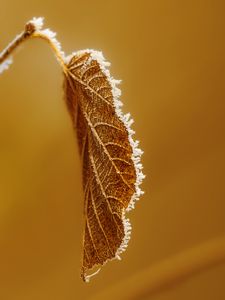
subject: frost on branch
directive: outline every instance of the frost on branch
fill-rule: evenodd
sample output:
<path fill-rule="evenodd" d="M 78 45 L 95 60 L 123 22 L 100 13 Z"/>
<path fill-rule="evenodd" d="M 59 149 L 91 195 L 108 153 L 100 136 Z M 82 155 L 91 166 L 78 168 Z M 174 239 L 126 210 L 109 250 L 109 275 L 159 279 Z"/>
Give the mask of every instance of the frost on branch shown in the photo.
<path fill-rule="evenodd" d="M 12 58 L 10 58 L 6 60 L 1 64 L 0 65 L 0 75 L 2 73 L 9 68 L 9 67 L 12 63 L 13 62 Z"/>
<path fill-rule="evenodd" d="M 39 18 L 34 17 L 33 19 L 28 22 L 29 23 L 33 24 L 35 28 L 35 30 L 41 30 L 43 26 L 44 22 L 44 18 L 42 17 L 37 17 Z"/>

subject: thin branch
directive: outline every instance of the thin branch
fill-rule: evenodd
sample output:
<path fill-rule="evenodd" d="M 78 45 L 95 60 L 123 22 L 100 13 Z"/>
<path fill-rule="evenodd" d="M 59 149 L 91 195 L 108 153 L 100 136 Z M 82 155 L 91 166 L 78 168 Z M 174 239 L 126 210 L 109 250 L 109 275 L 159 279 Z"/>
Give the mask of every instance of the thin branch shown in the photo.
<path fill-rule="evenodd" d="M 25 26 L 25 27 L 24 31 L 17 35 L 13 41 L 9 43 L 9 44 L 0 54 L 0 65 L 10 57 L 8 56 L 11 56 L 13 52 L 19 45 L 32 36 L 33 33 L 39 28 L 40 24 L 40 20 L 38 19 L 34 18 L 34 19 L 28 22 Z M 36 21 L 38 20 L 38 22 Z M 39 27 L 38 25 L 39 23 Z"/>
<path fill-rule="evenodd" d="M 225 235 L 224 237 L 216 238 L 207 242 L 192 248 L 172 257 L 147 268 L 109 288 L 108 288 L 90 298 L 93 300 L 109 299 L 121 299 L 128 300 L 149 299 L 150 296 L 170 288 L 186 280 L 194 275 L 202 272 L 207 269 L 214 267 L 225 262 Z"/>
<path fill-rule="evenodd" d="M 55 36 L 56 34 L 48 29 L 45 30 L 37 31 L 33 33 L 32 38 L 39 38 L 44 40 L 47 41 L 54 53 L 63 70 L 67 70 L 67 68 L 65 64 L 65 59 L 64 54 L 61 50 L 61 48 L 60 43 L 56 40 Z M 65 73 L 67 73 L 66 71 Z"/>
<path fill-rule="evenodd" d="M 31 26 L 27 26 L 32 24 L 27 24 L 24 31 L 17 35 L 14 40 L 10 43 L 9 44 L 0 54 L 0 64 L 1 64 L 8 59 L 11 54 L 12 56 L 12 53 L 17 47 L 31 36 L 35 29 L 35 27 Z"/>
<path fill-rule="evenodd" d="M 11 63 L 11 59 L 9 59 L 16 48 L 19 46 L 25 41 L 30 38 L 40 38 L 48 42 L 54 53 L 57 59 L 62 67 L 64 71 L 66 70 L 65 59 L 63 51 L 61 51 L 61 47 L 59 42 L 55 39 L 56 34 L 48 29 L 42 30 L 41 31 L 43 24 L 43 18 L 34 18 L 26 24 L 25 27 L 24 31 L 17 35 L 13 41 L 9 43 L 9 44 L 0 54 L 0 68 L 3 72 L 3 70 L 8 68 L 9 64 Z"/>

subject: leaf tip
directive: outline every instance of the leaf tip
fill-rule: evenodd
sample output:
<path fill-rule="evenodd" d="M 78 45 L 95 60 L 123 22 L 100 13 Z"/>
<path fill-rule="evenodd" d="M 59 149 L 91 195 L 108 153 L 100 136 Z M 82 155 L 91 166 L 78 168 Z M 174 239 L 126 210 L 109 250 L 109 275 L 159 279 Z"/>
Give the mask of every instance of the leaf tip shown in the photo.
<path fill-rule="evenodd" d="M 96 271 L 91 274 L 87 275 L 83 269 L 82 272 L 81 277 L 85 283 L 89 283 L 91 278 L 99 273 L 99 272 L 101 268 L 98 268 Z"/>

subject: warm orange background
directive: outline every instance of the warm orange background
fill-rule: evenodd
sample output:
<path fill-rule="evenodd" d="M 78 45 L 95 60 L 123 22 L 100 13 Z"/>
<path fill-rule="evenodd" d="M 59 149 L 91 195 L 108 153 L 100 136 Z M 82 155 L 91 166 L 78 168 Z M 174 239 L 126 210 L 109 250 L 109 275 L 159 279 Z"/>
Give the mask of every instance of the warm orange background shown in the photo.
<path fill-rule="evenodd" d="M 0 1 L 0 46 L 1 50 L 22 28 L 25 22 L 35 16 L 45 16 L 47 26 L 56 31 L 66 53 L 85 48 L 101 49 L 112 64 L 111 71 L 114 77 L 123 79 L 122 89 L 123 93 L 124 111 L 130 111 L 135 120 L 134 128 L 145 152 L 143 159 L 144 169 L 147 177 L 142 187 L 146 192 L 130 216 L 133 225 L 132 238 L 121 262 L 115 261 L 108 264 L 88 285 L 83 283 L 79 276 L 81 253 L 83 203 L 81 185 L 81 172 L 76 142 L 70 121 L 63 100 L 61 71 L 46 43 L 37 40 L 28 42 L 15 54 L 13 66 L 0 77 L 0 300 L 57 300 L 86 299 L 134 274 L 144 268 L 200 243 L 225 234 L 225 185 L 224 181 L 225 165 L 225 120 L 225 1 L 169 1 L 163 0 L 115 1 L 52 1 L 48 0 L 30 1 Z M 198 275 L 168 290 L 149 298 L 154 300 L 225 299 L 225 266 L 221 265 Z M 121 288 L 121 300 L 124 292 Z"/>

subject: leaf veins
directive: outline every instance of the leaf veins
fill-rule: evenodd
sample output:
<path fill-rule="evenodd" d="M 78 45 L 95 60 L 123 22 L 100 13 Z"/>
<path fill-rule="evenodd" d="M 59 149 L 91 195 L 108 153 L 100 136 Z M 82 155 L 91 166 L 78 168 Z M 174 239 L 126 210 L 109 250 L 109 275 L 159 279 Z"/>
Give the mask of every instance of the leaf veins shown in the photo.
<path fill-rule="evenodd" d="M 82 278 L 87 281 L 88 277 L 87 272 L 95 266 L 103 265 L 107 261 L 116 257 L 125 249 L 129 236 L 129 224 L 124 215 L 125 209 L 127 209 L 133 197 L 138 197 L 141 193 L 138 186 L 137 176 L 141 177 L 140 164 L 135 166 L 134 147 L 131 143 L 131 135 L 129 132 L 129 124 L 124 121 L 118 113 L 119 109 L 115 99 L 115 89 L 113 81 L 105 68 L 106 63 L 103 61 L 98 52 L 87 50 L 73 54 L 68 60 L 64 85 L 68 110 L 71 116 L 77 135 L 80 156 L 82 161 L 83 175 L 84 207 L 85 228 L 84 232 L 83 251 Z M 142 152 L 137 148 L 138 156 Z"/>
<path fill-rule="evenodd" d="M 9 55 L 23 42 L 29 38 L 40 38 L 48 42 L 63 70 L 65 77 L 64 84 L 67 107 L 72 119 L 73 125 L 76 131 L 83 170 L 84 212 L 85 226 L 83 244 L 83 251 L 82 278 L 87 282 L 91 275 L 86 275 L 95 266 L 99 267 L 109 260 L 115 258 L 119 258 L 119 254 L 126 249 L 130 234 L 130 225 L 129 220 L 125 218 L 125 211 L 134 207 L 134 201 L 138 199 L 142 193 L 139 187 L 144 177 L 141 171 L 142 167 L 140 163 L 141 150 L 137 148 L 138 142 L 134 142 L 132 138 L 133 131 L 129 128 L 132 122 L 129 118 L 129 114 L 123 115 L 120 109 L 121 103 L 118 99 L 119 91 L 116 87 L 116 82 L 110 75 L 106 67 L 110 64 L 105 62 L 101 53 L 93 50 L 80 51 L 68 57 L 63 52 L 54 32 L 48 29 L 42 29 L 43 23 L 43 18 L 34 18 L 25 25 L 25 29 L 0 53 L 0 73 L 7 69 L 11 62 Z"/>

